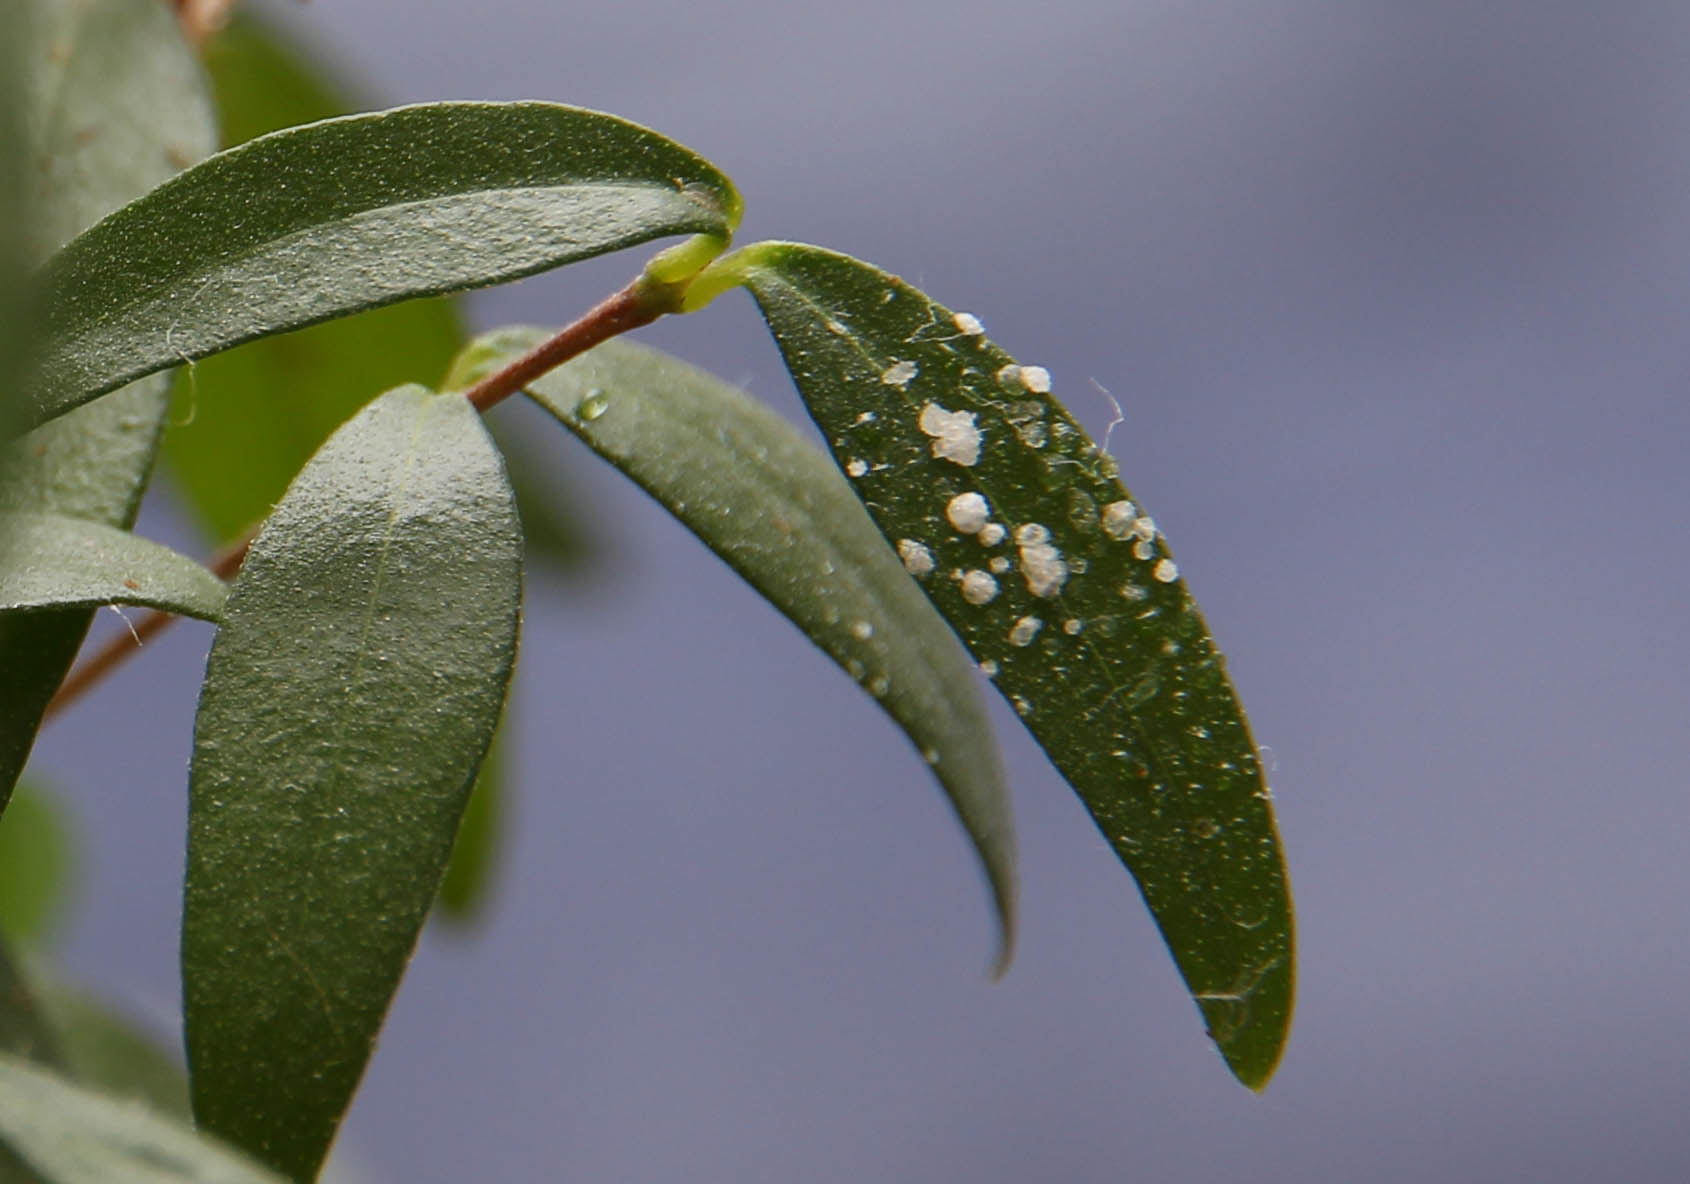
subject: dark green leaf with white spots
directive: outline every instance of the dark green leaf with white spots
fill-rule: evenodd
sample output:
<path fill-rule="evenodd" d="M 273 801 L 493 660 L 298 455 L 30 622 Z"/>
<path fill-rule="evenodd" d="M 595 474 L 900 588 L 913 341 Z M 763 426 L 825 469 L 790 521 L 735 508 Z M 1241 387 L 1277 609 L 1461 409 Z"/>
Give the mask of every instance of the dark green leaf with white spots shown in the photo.
<path fill-rule="evenodd" d="M 52 1184 L 272 1184 L 287 1182 L 230 1148 L 144 1106 L 89 1091 L 24 1060 L 0 1054 L 0 1146 L 10 1150 Z"/>
<path fill-rule="evenodd" d="M 1045 370 L 1020 366 L 985 337 L 976 318 L 943 308 L 900 280 L 846 256 L 803 245 L 754 245 L 733 259 L 768 320 L 796 383 L 856 491 L 932 599 L 1090 810 L 1098 826 L 1135 877 L 1218 1046 L 1240 1081 L 1260 1089 L 1278 1063 L 1290 1020 L 1293 984 L 1292 914 L 1286 876 L 1259 758 L 1219 654 L 1154 523 L 1116 478 L 1116 467 L 1051 396 Z"/>
<path fill-rule="evenodd" d="M 211 157 L 80 235 L 51 260 L 43 277 L 40 365 L 31 389 L 38 423 L 137 377 L 247 341 L 399 300 L 505 281 L 670 234 L 728 234 L 739 208 L 731 183 L 705 160 L 653 132 L 615 117 L 545 102 L 431 104 L 330 120 L 273 133 Z"/>
<path fill-rule="evenodd" d="M 651 349 L 612 340 L 534 382 L 529 393 L 590 447 L 647 491 L 850 674 L 902 728 L 929 763 L 969 834 L 988 874 L 1003 930 L 999 966 L 1008 959 L 1014 929 L 1014 846 L 1010 807 L 989 725 L 965 657 L 951 633 L 906 577 L 901 565 L 827 458 L 778 416 L 715 377 Z M 480 339 L 465 352 L 485 370 L 539 340 L 539 331 L 505 330 Z M 456 376 L 470 382 L 474 370 Z"/>
<path fill-rule="evenodd" d="M 298 1179 L 313 1178 L 352 1096 L 427 912 L 437 895 L 469 789 L 497 724 L 515 654 L 522 540 L 510 491 L 496 451 L 467 400 L 407 386 L 379 398 L 333 436 L 298 476 L 254 543 L 231 591 L 207 667 L 195 733 L 182 948 L 186 1037 L 196 1121 Z"/>
<path fill-rule="evenodd" d="M 116 528 L 64 515 L 0 512 L 0 548 L 10 549 L 9 561 L 0 571 L 0 612 L 120 604 L 147 607 L 208 620 L 217 620 L 227 590 L 218 577 L 202 565 L 162 545 Z"/>

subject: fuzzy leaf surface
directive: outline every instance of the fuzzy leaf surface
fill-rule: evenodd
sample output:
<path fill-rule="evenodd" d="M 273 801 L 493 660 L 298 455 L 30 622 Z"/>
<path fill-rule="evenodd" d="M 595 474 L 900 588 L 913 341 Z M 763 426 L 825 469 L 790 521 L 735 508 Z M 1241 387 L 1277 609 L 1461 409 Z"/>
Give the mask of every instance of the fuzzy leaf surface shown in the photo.
<path fill-rule="evenodd" d="M 999 969 L 1008 959 L 1014 933 L 1014 840 L 1009 801 L 992 735 L 969 664 L 949 630 L 906 576 L 905 569 L 824 455 L 779 417 L 721 380 L 659 352 L 621 341 L 610 341 L 534 382 L 528 393 L 580 439 L 651 495 L 854 678 L 908 735 L 949 797 L 985 868 L 1002 928 Z M 505 331 L 472 344 L 471 353 L 503 340 L 511 353 L 520 352 L 545 335 L 537 331 Z"/>
<path fill-rule="evenodd" d="M 510 490 L 496 452 L 466 400 L 407 386 L 382 396 L 336 433 L 300 474 L 259 535 L 234 583 L 210 657 L 198 715 L 190 783 L 188 859 L 182 945 L 186 1036 L 196 1121 L 297 1179 L 310 1179 L 319 1167 L 354 1091 L 444 871 L 468 792 L 497 724 L 514 656 L 520 595 L 521 538 Z"/>
<path fill-rule="evenodd" d="M 904 282 L 850 257 L 807 246 L 772 243 L 746 248 L 738 261 L 801 393 L 856 492 L 888 539 L 926 549 L 934 564 L 918 581 L 1085 804 L 1107 840 L 1134 876 L 1218 1047 L 1241 1082 L 1260 1089 L 1279 1061 L 1291 1014 L 1293 978 L 1292 914 L 1287 879 L 1257 750 L 1214 643 L 1155 524 L 1117 479 L 1116 465 L 1049 394 L 1049 374 L 1020 364 L 986 338 L 977 319 L 944 308 Z"/>
<path fill-rule="evenodd" d="M 120 604 L 141 606 L 215 622 L 227 592 L 221 579 L 202 565 L 162 545 L 120 529 L 64 515 L 0 512 L 0 546 L 12 548 L 8 565 L 0 571 L 0 612 Z"/>
<path fill-rule="evenodd" d="M 276 1184 L 287 1183 L 240 1154 L 137 1103 L 119 1101 L 92 1092 L 18 1058 L 0 1055 L 0 1142 L 53 1184 Z"/>
<path fill-rule="evenodd" d="M 14 78 L 17 127 L 26 144 L 29 217 L 19 222 L 28 239 L 15 247 L 37 265 L 65 241 L 214 148 L 214 124 L 199 68 L 166 5 L 128 0 L 8 0 L 6 7 L 16 36 L 5 49 L 26 67 Z M 165 410 L 167 381 L 159 375 L 137 383 L 91 407 L 83 408 L 0 448 L 0 510 L 38 510 L 82 517 L 116 527 L 131 523 L 151 469 Z M 0 711 L 0 810 L 26 760 L 44 709 L 65 675 L 91 617 L 84 609 L 0 621 Z M 31 421 L 26 407 L 7 410 L 13 427 Z M 7 402 L 28 402 L 21 387 L 9 388 Z"/>
<path fill-rule="evenodd" d="M 42 278 L 42 348 L 33 393 L 40 422 L 137 377 L 256 338 L 403 299 L 502 282 L 669 234 L 729 234 L 739 201 L 726 178 L 700 157 L 642 127 L 614 117 L 548 102 L 430 104 L 324 121 L 267 135 L 213 156 L 82 234 L 51 260 Z"/>

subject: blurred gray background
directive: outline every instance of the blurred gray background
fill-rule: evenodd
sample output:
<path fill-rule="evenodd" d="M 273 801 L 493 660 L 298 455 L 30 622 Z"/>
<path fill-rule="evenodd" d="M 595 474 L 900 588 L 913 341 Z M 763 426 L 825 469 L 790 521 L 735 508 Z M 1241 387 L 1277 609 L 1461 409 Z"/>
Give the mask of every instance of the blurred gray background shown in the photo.
<path fill-rule="evenodd" d="M 1111 419 L 1099 382 L 1125 407 L 1111 450 L 1170 538 L 1274 762 L 1273 782 L 1299 910 L 1302 992 L 1282 1073 L 1261 1098 L 1234 1084 L 1213 1052 L 1129 880 L 1038 751 L 999 710 L 1023 846 L 1024 940 L 1007 981 L 989 984 L 990 914 L 971 856 L 915 752 L 852 683 L 641 495 L 560 439 L 558 447 L 609 555 L 587 584 L 532 587 L 520 681 L 518 825 L 492 917 L 479 933 L 426 935 L 342 1141 L 374 1179 L 393 1181 L 1679 1181 L 1690 1175 L 1689 629 L 1690 9 L 1679 0 L 1006 3 L 860 0 L 850 4 L 499 1 L 422 8 L 393 0 L 269 5 L 393 100 L 544 97 L 610 110 L 658 127 L 734 175 L 749 203 L 742 239 L 796 237 L 865 256 L 980 316 L 1002 346 L 1054 373 L 1057 391 L 1095 431 Z M 175 933 L 193 696 L 209 631 L 180 627 L 43 737 L 39 767 L 72 793 L 89 874 L 62 954 L 79 973 L 167 1016 L 175 1004 Z M 797 419 L 803 413 L 746 297 L 640 334 L 738 382 Z M 638 270 L 638 255 L 599 261 L 476 298 L 479 322 L 565 321 Z M 190 545 L 158 496 L 142 529 Z"/>

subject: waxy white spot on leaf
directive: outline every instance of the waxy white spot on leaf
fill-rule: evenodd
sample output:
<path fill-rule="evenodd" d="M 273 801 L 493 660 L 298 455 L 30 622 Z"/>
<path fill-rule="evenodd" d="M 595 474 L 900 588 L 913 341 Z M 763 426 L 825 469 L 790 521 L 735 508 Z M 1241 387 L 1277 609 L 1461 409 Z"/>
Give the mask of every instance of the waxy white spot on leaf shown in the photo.
<path fill-rule="evenodd" d="M 1131 500 L 1117 500 L 1104 507 L 1100 520 L 1103 531 L 1113 539 L 1124 540 L 1132 534 L 1136 516 L 1136 508 Z"/>
<path fill-rule="evenodd" d="M 905 538 L 897 541 L 896 550 L 908 573 L 915 576 L 930 574 L 935 568 L 934 556 L 927 546 L 916 540 Z"/>
<path fill-rule="evenodd" d="M 996 579 L 985 571 L 971 570 L 964 574 L 961 583 L 961 594 L 968 603 L 975 605 L 983 605 L 988 603 L 998 595 L 999 588 Z"/>
<path fill-rule="evenodd" d="M 1011 644 L 1018 647 L 1025 647 L 1031 644 L 1043 626 L 1043 622 L 1038 618 L 1030 616 L 1023 616 L 1013 623 L 1008 635 L 1008 639 Z"/>
<path fill-rule="evenodd" d="M 977 317 L 965 312 L 958 312 L 953 315 L 953 321 L 958 331 L 967 336 L 975 336 L 982 335 L 985 331 L 983 324 Z"/>
<path fill-rule="evenodd" d="M 1164 583 L 1171 583 L 1179 578 L 1179 570 L 1176 563 L 1170 559 L 1164 558 L 1157 563 L 1152 572 L 1153 577 L 1158 581 Z"/>
<path fill-rule="evenodd" d="M 955 530 L 965 534 L 976 534 L 986 526 L 991 511 L 985 498 L 977 492 L 967 492 L 953 497 L 946 505 L 946 517 Z"/>
<path fill-rule="evenodd" d="M 918 423 L 920 430 L 932 439 L 931 444 L 932 455 L 936 458 L 946 459 L 965 467 L 971 467 L 978 462 L 981 443 L 981 431 L 976 425 L 976 413 L 965 411 L 949 411 L 934 402 L 928 402 L 922 408 Z"/>
<path fill-rule="evenodd" d="M 906 360 L 901 360 L 893 363 L 881 374 L 881 380 L 883 384 L 904 388 L 915 378 L 918 372 L 918 365 L 914 361 Z"/>

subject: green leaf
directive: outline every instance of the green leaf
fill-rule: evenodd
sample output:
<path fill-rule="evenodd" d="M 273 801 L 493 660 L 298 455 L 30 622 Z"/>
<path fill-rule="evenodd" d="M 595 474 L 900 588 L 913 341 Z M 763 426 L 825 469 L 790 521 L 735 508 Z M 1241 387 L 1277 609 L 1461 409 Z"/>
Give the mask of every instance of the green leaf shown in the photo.
<path fill-rule="evenodd" d="M 94 221 L 157 185 L 180 167 L 212 150 L 213 123 L 198 67 L 165 5 L 127 0 L 12 0 L 7 5 L 23 37 L 11 49 L 30 69 L 17 83 L 23 97 L 17 120 L 27 144 L 30 207 L 24 249 L 35 261 Z M 131 523 L 149 472 L 165 407 L 166 381 L 150 378 L 0 449 L 0 510 L 34 510 L 74 515 L 118 527 Z M 0 720 L 0 810 L 24 765 L 44 709 L 69 667 L 91 615 L 85 610 L 0 619 Z"/>
<path fill-rule="evenodd" d="M 332 1141 L 444 872 L 469 789 L 496 725 L 515 653 L 522 539 L 498 455 L 466 400 L 411 387 L 385 394 L 339 431 L 303 470 L 256 540 L 231 591 L 208 663 L 194 739 L 182 949 L 186 1037 L 197 1121 L 298 1179 L 311 1179 Z"/>
<path fill-rule="evenodd" d="M 0 1140 L 54 1184 L 279 1184 L 286 1182 L 230 1149 L 136 1103 L 117 1101 L 84 1089 L 15 1057 L 0 1056 Z"/>
<path fill-rule="evenodd" d="M 78 1083 L 109 1097 L 140 1102 L 160 1113 L 186 1122 L 191 1118 L 186 1073 L 179 1060 L 179 1054 L 122 1011 L 36 967 L 30 975 L 38 1007 L 55 1036 L 63 1071 Z"/>
<path fill-rule="evenodd" d="M 0 512 L 0 546 L 13 549 L 10 564 L 0 571 L 0 612 L 46 608 L 93 607 L 109 604 L 137 605 L 213 621 L 219 617 L 226 590 L 221 580 L 204 566 L 162 545 L 101 523 L 55 514 Z"/>
<path fill-rule="evenodd" d="M 536 381 L 528 392 L 574 434 L 654 497 L 854 678 L 908 735 L 939 780 L 970 836 L 988 875 L 1003 931 L 998 968 L 1008 963 L 1014 931 L 1014 844 L 1010 806 L 990 729 L 970 669 L 950 632 L 906 576 L 904 568 L 824 455 L 776 415 L 718 379 L 655 351 L 612 340 Z M 506 330 L 498 336 L 518 353 L 542 335 Z"/>
<path fill-rule="evenodd" d="M 165 438 L 161 462 L 193 515 L 221 542 L 242 537 L 271 510 L 297 471 L 333 431 L 368 401 L 371 393 L 411 382 L 436 383 L 464 339 L 461 319 L 451 300 L 433 299 L 407 302 L 259 340 L 204 360 L 179 375 L 173 428 Z M 243 10 L 204 49 L 226 147 L 271 131 L 344 114 L 364 104 L 277 30 Z"/>
<path fill-rule="evenodd" d="M 15 943 L 38 943 L 48 935 L 65 906 L 73 867 L 69 825 L 56 799 L 26 778 L 20 781 L 0 826 L 0 937 Z"/>
<path fill-rule="evenodd" d="M 439 895 L 438 910 L 443 919 L 454 924 L 468 924 L 479 917 L 485 905 L 503 846 L 505 797 L 507 792 L 507 771 L 503 751 L 504 725 L 500 726 L 483 761 L 461 820 Z"/>
<path fill-rule="evenodd" d="M 738 214 L 738 199 L 727 179 L 704 160 L 648 130 L 611 116 L 547 103 L 436 103 L 332 120 L 275 133 L 218 154 L 85 232 L 52 260 L 43 277 L 43 343 L 34 390 L 38 419 L 46 420 L 138 376 L 262 336 L 412 297 L 499 282 L 671 234 L 728 235 Z"/>
<path fill-rule="evenodd" d="M 35 991 L 20 970 L 5 942 L 0 939 L 0 1054 L 27 1058 L 46 1064 L 59 1064 L 60 1058 L 57 1039 L 38 1002 Z M 0 1180 L 7 1179 L 7 1165 L 0 1156 Z"/>
<path fill-rule="evenodd" d="M 1045 370 L 1019 364 L 985 337 L 976 318 L 941 307 L 907 284 L 850 257 L 795 244 L 760 244 L 722 262 L 739 270 L 766 318 L 808 407 L 885 536 L 933 557 L 922 586 L 1089 809 L 1097 825 L 1135 877 L 1215 1041 L 1237 1077 L 1252 1088 L 1264 1086 L 1280 1058 L 1292 1010 L 1293 954 L 1291 902 L 1275 825 L 1255 746 L 1218 652 L 1160 533 L 1116 477 L 1116 467 L 1050 394 Z"/>

